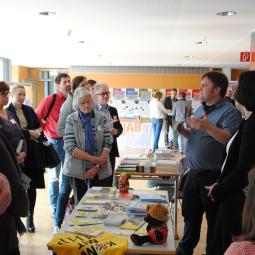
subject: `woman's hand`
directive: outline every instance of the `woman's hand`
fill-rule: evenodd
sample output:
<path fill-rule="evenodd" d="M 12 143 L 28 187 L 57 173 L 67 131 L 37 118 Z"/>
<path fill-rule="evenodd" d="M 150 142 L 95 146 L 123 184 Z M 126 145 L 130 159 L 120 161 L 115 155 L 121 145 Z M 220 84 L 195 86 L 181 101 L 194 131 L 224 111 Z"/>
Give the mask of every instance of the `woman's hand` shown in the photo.
<path fill-rule="evenodd" d="M 205 188 L 208 192 L 207 196 L 210 198 L 211 198 L 212 201 L 214 201 L 214 199 L 212 195 L 212 191 L 214 187 L 218 185 L 218 183 L 215 183 L 210 186 L 205 186 Z"/>
<path fill-rule="evenodd" d="M 36 139 L 38 139 L 39 138 L 41 134 L 39 130 L 29 130 L 29 131 L 31 138 Z"/>
<path fill-rule="evenodd" d="M 114 136 L 116 136 L 118 132 L 117 129 L 113 128 L 111 130 L 111 134 Z"/>
<path fill-rule="evenodd" d="M 85 176 L 85 179 L 93 179 L 97 173 L 98 172 L 98 168 L 95 166 L 86 171 L 84 178 Z"/>
<path fill-rule="evenodd" d="M 106 164 L 107 162 L 107 158 L 103 156 L 98 156 L 100 157 L 95 157 L 92 163 L 96 165 L 98 165 L 102 166 Z"/>
<path fill-rule="evenodd" d="M 20 152 L 17 157 L 18 164 L 23 164 L 26 156 L 26 153 L 24 152 Z"/>

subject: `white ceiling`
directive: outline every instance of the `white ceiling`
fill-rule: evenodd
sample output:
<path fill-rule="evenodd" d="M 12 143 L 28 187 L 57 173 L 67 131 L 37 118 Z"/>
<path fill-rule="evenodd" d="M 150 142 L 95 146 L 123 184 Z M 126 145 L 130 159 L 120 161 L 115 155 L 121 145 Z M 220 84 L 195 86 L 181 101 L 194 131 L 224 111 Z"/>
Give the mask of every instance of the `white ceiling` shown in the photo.
<path fill-rule="evenodd" d="M 255 29 L 255 0 L 249 0 L 119 0 L 0 0 L 0 56 L 10 58 L 13 64 L 38 67 L 67 67 L 71 65 L 96 65 L 182 66 L 204 66 L 248 68 L 248 63 L 240 63 L 239 59 L 240 51 L 250 51 L 251 32 Z M 228 17 L 219 17 L 216 13 L 227 10 L 237 11 L 237 15 Z M 37 13 L 41 11 L 51 11 L 56 12 L 56 16 L 41 16 Z M 195 41 L 200 41 L 204 38 L 209 42 L 205 45 L 196 45 Z M 191 59 L 184 58 L 190 54 L 195 57 Z M 68 37 L 68 30 L 72 31 Z M 84 44 L 77 43 L 82 40 Z"/>

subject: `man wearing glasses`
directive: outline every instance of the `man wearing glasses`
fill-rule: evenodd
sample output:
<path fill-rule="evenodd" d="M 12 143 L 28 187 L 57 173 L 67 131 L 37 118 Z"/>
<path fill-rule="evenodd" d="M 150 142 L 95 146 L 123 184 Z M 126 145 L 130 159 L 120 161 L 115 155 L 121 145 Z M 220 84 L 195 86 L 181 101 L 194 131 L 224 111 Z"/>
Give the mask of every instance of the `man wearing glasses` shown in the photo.
<path fill-rule="evenodd" d="M 109 186 L 112 186 L 113 178 L 115 167 L 115 157 L 119 157 L 119 154 L 117 142 L 117 137 L 119 137 L 123 131 L 123 128 L 119 120 L 118 113 L 116 108 L 108 105 L 108 104 L 110 97 L 110 93 L 108 85 L 104 84 L 96 84 L 94 88 L 94 92 L 96 97 L 97 102 L 95 106 L 95 109 L 101 113 L 106 117 L 110 130 L 111 128 L 111 133 L 113 137 L 112 150 L 111 148 L 110 155 L 110 161 L 112 166 L 113 172 L 111 177 L 109 177 Z"/>

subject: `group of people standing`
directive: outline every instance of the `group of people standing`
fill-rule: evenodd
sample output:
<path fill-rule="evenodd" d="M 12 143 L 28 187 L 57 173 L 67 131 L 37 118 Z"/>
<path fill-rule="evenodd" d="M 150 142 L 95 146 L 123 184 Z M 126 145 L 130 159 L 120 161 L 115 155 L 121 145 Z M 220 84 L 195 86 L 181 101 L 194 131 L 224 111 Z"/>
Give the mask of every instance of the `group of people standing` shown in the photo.
<path fill-rule="evenodd" d="M 90 186 L 112 186 L 115 166 L 115 157 L 119 157 L 117 138 L 122 133 L 123 129 L 119 119 L 117 109 L 108 105 L 110 97 L 109 87 L 105 84 L 98 84 L 93 80 L 88 80 L 83 76 L 78 76 L 71 80 L 68 74 L 60 73 L 55 80 L 57 92 L 44 98 L 40 103 L 35 112 L 32 107 L 24 104 L 26 96 L 25 86 L 17 84 L 11 87 L 11 99 L 9 101 L 10 87 L 5 83 L 0 81 L 0 165 L 0 205 L 0 249 L 9 255 L 19 255 L 17 229 L 22 235 L 26 230 L 35 233 L 34 216 L 34 211 L 36 200 L 36 188 L 45 188 L 44 175 L 45 169 L 38 166 L 37 158 L 34 154 L 39 152 L 35 149 L 41 136 L 46 136 L 48 141 L 52 144 L 61 162 L 57 167 L 49 169 L 49 192 L 51 216 L 55 218 L 54 232 L 58 232 L 63 220 L 72 188 L 76 205 Z M 27 217 L 26 229 L 19 217 Z M 25 175 L 26 182 L 22 184 L 22 180 Z"/>
<path fill-rule="evenodd" d="M 183 125 L 178 125 L 178 132 L 187 138 L 186 158 L 189 169 L 183 188 L 182 214 L 184 218 L 184 234 L 177 248 L 177 255 L 191 255 L 200 238 L 200 232 L 203 215 L 205 212 L 207 222 L 206 255 L 223 255 L 224 253 L 233 255 L 242 254 L 248 255 L 255 254 L 255 199 L 248 196 L 244 209 L 245 197 L 244 189 L 248 186 L 248 174 L 255 165 L 255 158 L 253 154 L 253 149 L 255 142 L 255 71 L 249 71 L 240 75 L 238 86 L 235 96 L 236 103 L 244 112 L 246 118 L 242 119 L 240 112 L 233 104 L 224 99 L 228 84 L 228 80 L 224 74 L 217 72 L 210 72 L 203 75 L 201 83 L 201 96 L 202 104 L 188 121 L 189 129 Z M 234 238 L 241 241 L 231 246 L 231 251 L 226 251 Z M 255 186 L 248 188 L 250 196 L 254 193 Z M 242 227 L 242 216 L 244 224 Z M 240 248 L 243 252 L 239 254 Z"/>
<path fill-rule="evenodd" d="M 164 134 L 164 139 L 165 147 L 169 149 L 178 149 L 179 153 L 183 154 L 185 149 L 185 141 L 183 136 L 178 134 L 177 128 L 179 124 L 186 124 L 187 119 L 192 113 L 192 109 L 191 102 L 186 100 L 186 92 L 181 92 L 179 100 L 177 97 L 177 88 L 172 88 L 170 92 L 170 96 L 166 96 L 162 103 L 161 101 L 163 94 L 162 92 L 158 91 L 155 92 L 152 99 L 149 104 L 149 109 L 153 132 L 153 144 L 152 148 L 154 152 L 158 149 L 158 146 L 160 135 L 163 128 Z M 172 131 L 171 140 L 170 139 L 170 127 Z"/>
<path fill-rule="evenodd" d="M 47 96 L 39 105 L 36 112 L 41 121 L 43 130 L 46 136 L 53 145 L 61 159 L 61 164 L 55 168 L 49 169 L 49 189 L 51 213 L 55 220 L 54 233 L 58 232 L 64 218 L 65 210 L 71 190 L 73 190 L 75 203 L 76 205 L 90 186 L 103 186 L 108 187 L 113 185 L 113 180 L 115 164 L 115 157 L 119 156 L 117 141 L 117 137 L 122 134 L 123 129 L 119 119 L 117 109 L 108 105 L 110 97 L 109 87 L 105 84 L 95 84 L 89 85 L 85 76 L 78 76 L 73 79 L 71 84 L 70 77 L 63 73 L 58 75 L 55 81 L 58 87 L 54 105 L 45 123 L 44 118 L 48 112 L 53 101 L 54 95 Z M 59 188 L 59 176 L 63 176 L 62 177 Z"/>

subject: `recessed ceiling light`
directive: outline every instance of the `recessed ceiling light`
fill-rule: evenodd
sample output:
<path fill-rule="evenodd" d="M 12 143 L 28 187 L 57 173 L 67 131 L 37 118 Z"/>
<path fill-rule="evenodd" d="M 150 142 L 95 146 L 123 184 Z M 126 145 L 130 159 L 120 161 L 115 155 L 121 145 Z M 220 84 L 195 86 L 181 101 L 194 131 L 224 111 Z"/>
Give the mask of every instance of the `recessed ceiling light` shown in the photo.
<path fill-rule="evenodd" d="M 197 44 L 204 45 L 208 43 L 207 41 L 198 41 L 194 43 Z"/>
<path fill-rule="evenodd" d="M 79 42 L 78 40 L 78 43 L 83 44 L 86 42 L 84 40 L 80 40 Z"/>
<path fill-rule="evenodd" d="M 52 16 L 56 15 L 56 12 L 46 11 L 42 12 L 39 12 L 39 15 L 48 16 Z"/>
<path fill-rule="evenodd" d="M 102 57 L 102 55 L 101 54 L 97 54 L 97 57 Z"/>
<path fill-rule="evenodd" d="M 183 56 L 188 59 L 194 58 L 194 56 L 190 55 L 186 55 L 188 56 Z"/>
<path fill-rule="evenodd" d="M 233 11 L 221 11 L 223 12 L 219 12 L 215 15 L 222 16 L 232 16 L 237 14 L 237 12 Z"/>

